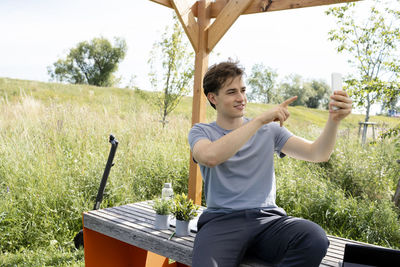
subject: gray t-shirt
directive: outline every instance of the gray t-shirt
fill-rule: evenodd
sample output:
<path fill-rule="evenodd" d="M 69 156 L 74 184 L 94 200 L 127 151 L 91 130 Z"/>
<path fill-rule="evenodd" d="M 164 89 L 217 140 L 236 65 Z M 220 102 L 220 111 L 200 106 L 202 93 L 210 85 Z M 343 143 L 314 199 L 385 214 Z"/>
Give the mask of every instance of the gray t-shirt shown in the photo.
<path fill-rule="evenodd" d="M 226 161 L 212 168 L 207 167 L 199 164 L 203 179 L 208 212 L 227 212 L 237 210 L 256 208 L 269 209 L 284 212 L 282 209 L 278 208 L 275 202 L 276 196 L 276 190 L 273 153 L 276 152 L 281 157 L 286 156 L 280 151 L 286 142 L 292 135 L 286 128 L 280 126 L 276 123 L 269 123 L 261 127 L 237 153 Z M 229 133 L 232 130 L 226 130 L 218 126 L 215 121 L 209 124 L 199 123 L 194 125 L 190 131 L 188 137 L 191 151 L 198 140 L 207 139 L 213 142 L 214 141 Z M 250 119 L 244 118 L 246 124 Z"/>

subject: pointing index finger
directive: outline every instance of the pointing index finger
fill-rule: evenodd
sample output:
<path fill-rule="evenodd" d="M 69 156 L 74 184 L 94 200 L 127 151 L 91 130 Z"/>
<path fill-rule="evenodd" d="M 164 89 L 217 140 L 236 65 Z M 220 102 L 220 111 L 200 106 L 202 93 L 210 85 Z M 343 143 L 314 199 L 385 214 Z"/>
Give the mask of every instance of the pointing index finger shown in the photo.
<path fill-rule="evenodd" d="M 286 107 L 297 99 L 297 96 L 293 96 L 295 97 L 292 97 L 288 99 L 281 103 L 281 107 L 282 106 Z"/>

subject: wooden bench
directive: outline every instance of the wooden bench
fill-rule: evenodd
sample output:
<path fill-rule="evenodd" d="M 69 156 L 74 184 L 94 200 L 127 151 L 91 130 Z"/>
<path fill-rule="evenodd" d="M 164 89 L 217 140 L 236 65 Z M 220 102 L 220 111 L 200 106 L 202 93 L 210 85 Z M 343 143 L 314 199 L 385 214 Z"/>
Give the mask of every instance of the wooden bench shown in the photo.
<path fill-rule="evenodd" d="M 192 257 L 193 244 L 197 229 L 196 225 L 197 221 L 193 220 L 190 225 L 191 231 L 189 237 L 174 237 L 170 238 L 174 231 L 174 222 L 172 219 L 170 229 L 166 230 L 158 230 L 154 229 L 153 225 L 155 214 L 151 206 L 151 201 L 146 201 L 122 206 L 90 211 L 83 214 L 84 230 L 84 242 L 85 266 L 124 266 L 169 267 L 190 266 Z M 366 244 L 328 235 L 330 242 L 330 246 L 327 253 L 320 266 L 327 267 L 336 267 L 341 266 L 341 262 L 343 258 L 345 243 L 362 244 Z M 270 266 L 255 259 L 245 258 L 240 266 L 243 267 L 265 267 Z M 200 211 L 204 210 L 203 206 Z"/>

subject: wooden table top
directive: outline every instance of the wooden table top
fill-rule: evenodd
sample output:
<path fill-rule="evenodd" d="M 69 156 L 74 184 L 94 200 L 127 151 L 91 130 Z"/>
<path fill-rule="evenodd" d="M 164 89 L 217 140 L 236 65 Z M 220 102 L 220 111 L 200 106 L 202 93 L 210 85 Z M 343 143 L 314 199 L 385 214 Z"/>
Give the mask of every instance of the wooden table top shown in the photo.
<path fill-rule="evenodd" d="M 175 220 L 170 216 L 170 228 L 167 230 L 156 230 L 154 227 L 155 212 L 152 208 L 152 201 L 145 201 L 126 205 L 90 211 L 84 213 L 84 227 L 127 243 L 144 249 L 177 261 L 187 265 L 191 265 L 193 243 L 197 230 L 197 218 L 191 221 L 190 226 L 191 231 L 188 237 L 175 237 L 170 238 L 175 229 Z M 327 254 L 323 260 L 320 266 L 327 267 L 336 267 L 340 266 L 343 259 L 345 245 L 346 243 L 367 245 L 364 243 L 327 235 L 330 242 Z M 254 264 L 253 260 L 246 259 L 241 266 L 266 266 L 265 264 L 261 265 Z M 201 206 L 200 214 L 205 208 Z"/>

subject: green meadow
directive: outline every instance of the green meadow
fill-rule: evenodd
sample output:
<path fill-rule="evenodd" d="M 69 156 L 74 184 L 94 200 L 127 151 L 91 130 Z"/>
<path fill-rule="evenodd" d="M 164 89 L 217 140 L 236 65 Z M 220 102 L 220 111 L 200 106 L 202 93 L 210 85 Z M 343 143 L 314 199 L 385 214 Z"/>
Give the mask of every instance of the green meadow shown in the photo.
<path fill-rule="evenodd" d="M 191 97 L 186 97 L 168 118 L 169 124 L 163 129 L 158 110 L 144 100 L 152 97 L 152 93 L 138 90 L 62 84 L 0 78 L 0 266 L 84 266 L 83 250 L 74 249 L 73 238 L 82 227 L 82 212 L 92 209 L 110 148 L 108 141 L 109 134 L 114 134 L 119 143 L 101 207 L 115 206 L 158 197 L 164 182 L 172 182 L 175 193 L 187 192 L 189 153 L 187 134 L 191 126 Z M 328 234 L 394 248 L 400 248 L 400 212 L 391 201 L 400 173 L 398 140 L 377 140 L 362 146 L 358 137 L 358 122 L 363 120 L 364 116 L 353 114 L 341 124 L 336 149 L 327 163 L 307 163 L 288 158 L 276 159 L 277 201 L 289 214 L 312 220 L 322 226 Z M 291 116 L 286 125 L 289 130 L 298 135 L 311 140 L 317 137 L 322 130 L 328 116 L 328 111 L 296 107 L 290 107 Z M 399 119 L 376 116 L 370 120 L 378 123 L 377 132 L 399 125 Z M 250 103 L 246 114 L 251 118 L 272 105 Z M 215 114 L 211 107 L 207 107 L 207 119 L 212 122 Z"/>

